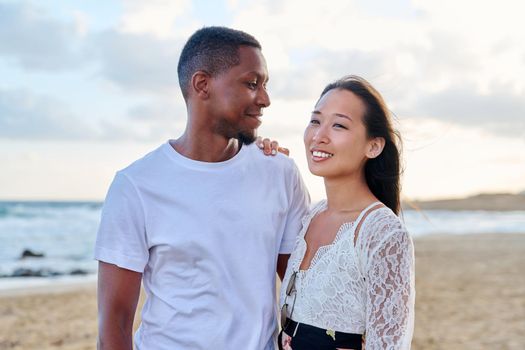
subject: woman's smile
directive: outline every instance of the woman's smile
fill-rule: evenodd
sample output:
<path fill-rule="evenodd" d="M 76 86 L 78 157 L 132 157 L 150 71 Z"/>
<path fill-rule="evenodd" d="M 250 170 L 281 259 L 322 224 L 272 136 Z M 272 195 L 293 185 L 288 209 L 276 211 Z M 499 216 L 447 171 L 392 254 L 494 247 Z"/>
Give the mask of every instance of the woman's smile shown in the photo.
<path fill-rule="evenodd" d="M 320 162 L 325 161 L 333 157 L 334 154 L 326 152 L 322 150 L 313 149 L 311 152 L 312 157 L 310 158 L 315 162 Z"/>

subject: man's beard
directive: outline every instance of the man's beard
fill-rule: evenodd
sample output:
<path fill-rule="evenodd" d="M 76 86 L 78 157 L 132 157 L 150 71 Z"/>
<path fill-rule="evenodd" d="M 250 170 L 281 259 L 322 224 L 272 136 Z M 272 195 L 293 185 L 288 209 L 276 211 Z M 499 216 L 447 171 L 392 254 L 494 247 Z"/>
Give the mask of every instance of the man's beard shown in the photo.
<path fill-rule="evenodd" d="M 216 131 L 224 136 L 228 138 L 233 138 L 238 140 L 241 144 L 245 145 L 249 145 L 253 143 L 256 139 L 257 135 L 256 129 L 254 130 L 251 129 L 247 130 L 240 130 L 225 120 L 221 120 L 216 126 Z"/>
<path fill-rule="evenodd" d="M 245 132 L 239 132 L 235 138 L 244 145 L 249 145 L 253 143 L 256 139 L 256 134 L 257 133 L 253 132 L 249 134 Z"/>

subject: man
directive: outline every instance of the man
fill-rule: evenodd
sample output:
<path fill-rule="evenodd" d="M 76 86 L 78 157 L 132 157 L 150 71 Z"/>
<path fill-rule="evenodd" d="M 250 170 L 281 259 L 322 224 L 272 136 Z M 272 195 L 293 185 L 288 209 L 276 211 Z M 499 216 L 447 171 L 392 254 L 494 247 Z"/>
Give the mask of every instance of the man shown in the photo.
<path fill-rule="evenodd" d="M 263 109 L 271 104 L 266 89 L 268 73 L 260 45 L 255 38 L 243 32 L 221 27 L 207 27 L 194 33 L 183 48 L 178 65 L 179 82 L 187 107 L 187 124 L 183 135 L 175 140 L 171 140 L 116 174 L 105 201 L 95 249 L 95 257 L 99 262 L 99 349 L 132 349 L 132 326 L 142 280 L 147 297 L 142 314 L 142 322 L 134 338 L 136 349 L 274 349 L 273 335 L 276 328 L 275 271 L 282 277 L 309 201 L 308 197 L 295 164 L 285 156 L 267 157 L 253 144 Z"/>

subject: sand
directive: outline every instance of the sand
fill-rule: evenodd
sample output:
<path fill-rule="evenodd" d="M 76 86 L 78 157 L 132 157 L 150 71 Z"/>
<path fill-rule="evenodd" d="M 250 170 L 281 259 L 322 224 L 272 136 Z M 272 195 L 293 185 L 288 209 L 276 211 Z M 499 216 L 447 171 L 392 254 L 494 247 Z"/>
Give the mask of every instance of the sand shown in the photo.
<path fill-rule="evenodd" d="M 449 349 L 521 349 L 525 349 L 525 234 L 491 235 L 433 236 L 416 239 L 416 326 L 412 349 L 418 350 Z M 96 285 L 92 282 L 87 285 L 80 284 L 73 287 L 37 288 L 29 292 L 0 293 L 0 349 L 94 349 L 96 342 Z"/>
<path fill-rule="evenodd" d="M 430 236 L 416 241 L 416 324 L 413 349 L 525 349 L 525 235 L 501 235 Z"/>

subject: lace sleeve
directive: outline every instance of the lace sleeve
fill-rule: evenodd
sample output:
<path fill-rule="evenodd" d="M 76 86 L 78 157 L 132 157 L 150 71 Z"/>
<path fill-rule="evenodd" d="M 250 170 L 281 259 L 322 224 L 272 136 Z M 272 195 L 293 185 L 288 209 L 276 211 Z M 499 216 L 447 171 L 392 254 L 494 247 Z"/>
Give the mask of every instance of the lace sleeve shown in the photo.
<path fill-rule="evenodd" d="M 397 349 L 401 350 L 410 349 L 413 331 L 415 291 L 414 286 L 414 259 L 413 244 L 409 235 L 396 216 L 393 220 L 384 220 L 378 225 L 371 225 L 374 231 L 371 235 L 376 237 L 376 244 L 369 245 L 369 249 L 375 246 L 371 251 L 367 262 L 366 275 L 367 282 L 366 321 L 366 333 L 365 350 L 372 350 Z"/>

